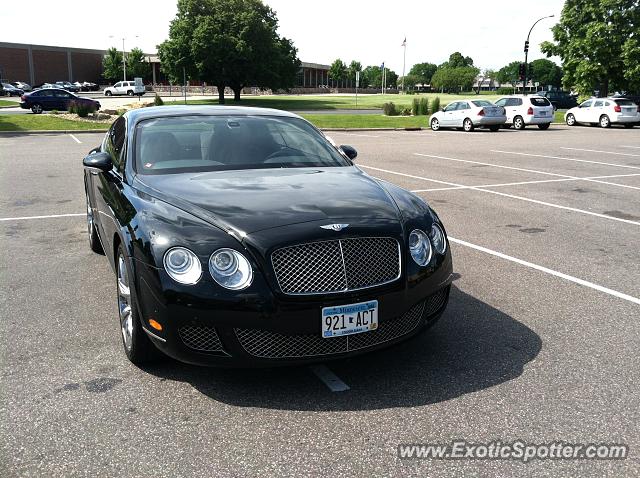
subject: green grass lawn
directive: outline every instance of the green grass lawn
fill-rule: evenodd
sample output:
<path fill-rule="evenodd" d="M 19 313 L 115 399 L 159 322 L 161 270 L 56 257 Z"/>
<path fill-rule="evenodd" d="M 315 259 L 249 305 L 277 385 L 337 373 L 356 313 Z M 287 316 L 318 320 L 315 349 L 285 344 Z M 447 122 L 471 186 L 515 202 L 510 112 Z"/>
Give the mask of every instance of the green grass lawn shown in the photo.
<path fill-rule="evenodd" d="M 96 129 L 107 130 L 110 125 L 103 123 L 93 123 L 69 120 L 68 119 L 58 118 L 53 115 L 35 115 L 31 114 L 19 115 L 4 115 L 0 114 L 0 131 L 16 131 L 39 130 L 83 130 Z"/>
<path fill-rule="evenodd" d="M 430 93 L 417 95 L 374 95 L 358 96 L 358 102 L 356 107 L 355 96 L 319 95 L 276 95 L 254 96 L 243 96 L 239 103 L 234 102 L 233 99 L 227 99 L 226 105 L 252 106 L 279 109 L 291 111 L 310 110 L 356 109 L 381 109 L 384 103 L 392 102 L 401 107 L 410 107 L 414 98 L 418 99 L 425 97 L 431 101 L 436 97 L 440 98 L 442 106 L 454 101 L 466 98 L 474 98 L 479 97 L 473 93 L 459 95 L 453 94 L 445 94 Z M 188 100 L 188 104 L 218 105 L 218 99 L 204 99 L 202 100 Z M 500 96 L 483 94 L 480 97 L 494 102 Z M 182 104 L 182 101 L 176 100 L 165 104 Z"/>
<path fill-rule="evenodd" d="M 0 107 L 14 107 L 19 106 L 19 102 L 17 101 L 6 100 L 0 99 Z"/>
<path fill-rule="evenodd" d="M 410 116 L 396 116 L 392 117 L 388 116 L 371 114 L 364 115 L 334 114 L 321 114 L 317 115 L 309 114 L 303 114 L 302 116 L 319 128 L 404 128 L 427 127 L 428 116 L 418 116 L 414 117 Z"/>

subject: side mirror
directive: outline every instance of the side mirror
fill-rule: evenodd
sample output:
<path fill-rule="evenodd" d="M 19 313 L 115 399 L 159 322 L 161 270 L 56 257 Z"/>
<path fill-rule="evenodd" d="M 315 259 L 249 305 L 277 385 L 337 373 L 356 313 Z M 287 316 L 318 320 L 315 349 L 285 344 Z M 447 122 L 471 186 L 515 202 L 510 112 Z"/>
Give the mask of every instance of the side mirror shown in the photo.
<path fill-rule="evenodd" d="M 357 157 L 358 153 L 357 153 L 356 149 L 351 146 L 345 145 L 341 145 L 340 148 L 349 159 L 353 160 Z"/>
<path fill-rule="evenodd" d="M 83 163 L 84 167 L 103 172 L 110 171 L 113 167 L 111 156 L 105 152 L 96 152 L 90 154 L 83 159 Z"/>

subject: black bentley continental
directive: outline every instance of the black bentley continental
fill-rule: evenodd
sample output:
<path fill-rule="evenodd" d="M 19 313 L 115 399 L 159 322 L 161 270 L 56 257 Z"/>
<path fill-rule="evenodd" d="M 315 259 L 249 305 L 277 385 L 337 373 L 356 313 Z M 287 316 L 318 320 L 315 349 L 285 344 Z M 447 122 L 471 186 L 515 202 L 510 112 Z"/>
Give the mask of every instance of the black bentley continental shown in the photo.
<path fill-rule="evenodd" d="M 135 109 L 116 119 L 101 144 L 84 158 L 88 235 L 91 250 L 105 254 L 114 272 L 120 329 L 126 357 L 138 365 L 164 354 L 190 364 L 232 366 L 271 366 L 348 357 L 397 344 L 427 329 L 441 316 L 447 304 L 452 277 L 452 260 L 445 228 L 435 212 L 421 198 L 390 183 L 369 176 L 353 162 L 357 154 L 353 147 L 336 145 L 310 123 L 295 114 L 276 110 L 240 107 L 170 106 Z"/>

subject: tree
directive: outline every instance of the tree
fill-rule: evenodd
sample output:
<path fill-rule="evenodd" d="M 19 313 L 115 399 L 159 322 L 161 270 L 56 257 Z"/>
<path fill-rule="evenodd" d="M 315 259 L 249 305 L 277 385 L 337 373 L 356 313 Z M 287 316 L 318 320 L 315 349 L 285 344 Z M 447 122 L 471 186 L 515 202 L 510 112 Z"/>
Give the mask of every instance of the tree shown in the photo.
<path fill-rule="evenodd" d="M 559 23 L 552 28 L 554 42 L 542 42 L 541 48 L 548 56 L 557 55 L 563 60 L 563 85 L 567 88 L 575 88 L 581 95 L 590 95 L 597 86 L 601 95 L 606 96 L 614 88 L 624 90 L 634 83 L 635 77 L 628 72 L 637 70 L 639 53 L 638 32 L 640 28 L 640 6 L 638 0 L 566 0 Z"/>
<path fill-rule="evenodd" d="M 127 75 L 131 78 L 140 77 L 144 79 L 148 78 L 150 73 L 150 69 L 149 65 L 145 60 L 145 56 L 143 52 L 140 48 L 133 48 L 129 53 L 126 58 Z"/>
<path fill-rule="evenodd" d="M 335 86 L 338 87 L 340 82 L 347 78 L 347 67 L 343 61 L 337 58 L 332 64 L 329 70 L 329 77 L 335 82 Z"/>
<path fill-rule="evenodd" d="M 435 73 L 432 78 L 432 86 L 437 89 L 448 92 L 470 91 L 479 72 L 478 68 L 470 66 L 458 67 L 454 68 L 450 67 L 440 68 Z"/>
<path fill-rule="evenodd" d="M 556 87 L 560 87 L 562 80 L 562 69 L 553 62 L 547 59 L 537 59 L 530 63 L 528 67 L 528 76 L 532 81 L 537 82 L 542 86 L 550 85 Z"/>
<path fill-rule="evenodd" d="M 418 78 L 418 81 L 415 83 L 426 84 L 430 84 L 432 76 L 436 71 L 438 67 L 434 63 L 417 63 L 410 69 L 408 77 L 410 75 Z"/>
<path fill-rule="evenodd" d="M 441 68 L 448 67 L 453 68 L 466 67 L 470 67 L 474 65 L 472 57 L 465 57 L 459 52 L 453 52 L 450 56 L 448 61 L 439 66 Z"/>
<path fill-rule="evenodd" d="M 404 77 L 400 77 L 398 80 L 403 86 L 405 90 L 413 90 L 417 84 L 422 84 L 422 80 L 420 76 L 413 74 L 409 73 Z"/>
<path fill-rule="evenodd" d="M 122 53 L 115 48 L 111 48 L 107 50 L 106 54 L 103 58 L 103 74 L 104 78 L 112 82 L 118 81 L 123 78 L 123 62 Z"/>
<path fill-rule="evenodd" d="M 515 84 L 519 79 L 519 69 L 521 62 L 519 61 L 514 61 L 498 70 L 496 75 L 496 79 L 501 83 L 510 83 Z"/>
<path fill-rule="evenodd" d="M 242 89 L 248 85 L 274 89 L 284 89 L 292 87 L 300 67 L 297 51 L 290 40 L 279 36 L 277 32 L 278 22 L 274 11 L 259 0 L 178 0 L 178 13 L 170 25 L 169 38 L 157 47 L 163 70 L 172 81 L 181 83 L 184 69 L 189 78 L 196 78 L 217 86 L 220 103 L 224 103 L 224 90 L 228 85 L 234 92 L 234 99 L 239 102 Z"/>
<path fill-rule="evenodd" d="M 360 62 L 353 60 L 350 64 L 347 70 L 347 77 L 352 84 L 355 85 L 356 73 L 357 72 L 361 72 L 362 70 L 362 66 Z"/>

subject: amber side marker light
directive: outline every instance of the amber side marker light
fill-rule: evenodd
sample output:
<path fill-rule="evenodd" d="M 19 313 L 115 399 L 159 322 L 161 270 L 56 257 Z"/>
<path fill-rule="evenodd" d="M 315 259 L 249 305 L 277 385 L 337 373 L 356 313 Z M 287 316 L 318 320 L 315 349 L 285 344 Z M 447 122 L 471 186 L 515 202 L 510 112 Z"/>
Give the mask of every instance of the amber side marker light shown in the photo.
<path fill-rule="evenodd" d="M 149 319 L 149 321 L 148 321 L 151 327 L 158 331 L 162 331 L 163 328 L 161 324 L 155 320 L 153 319 Z"/>

